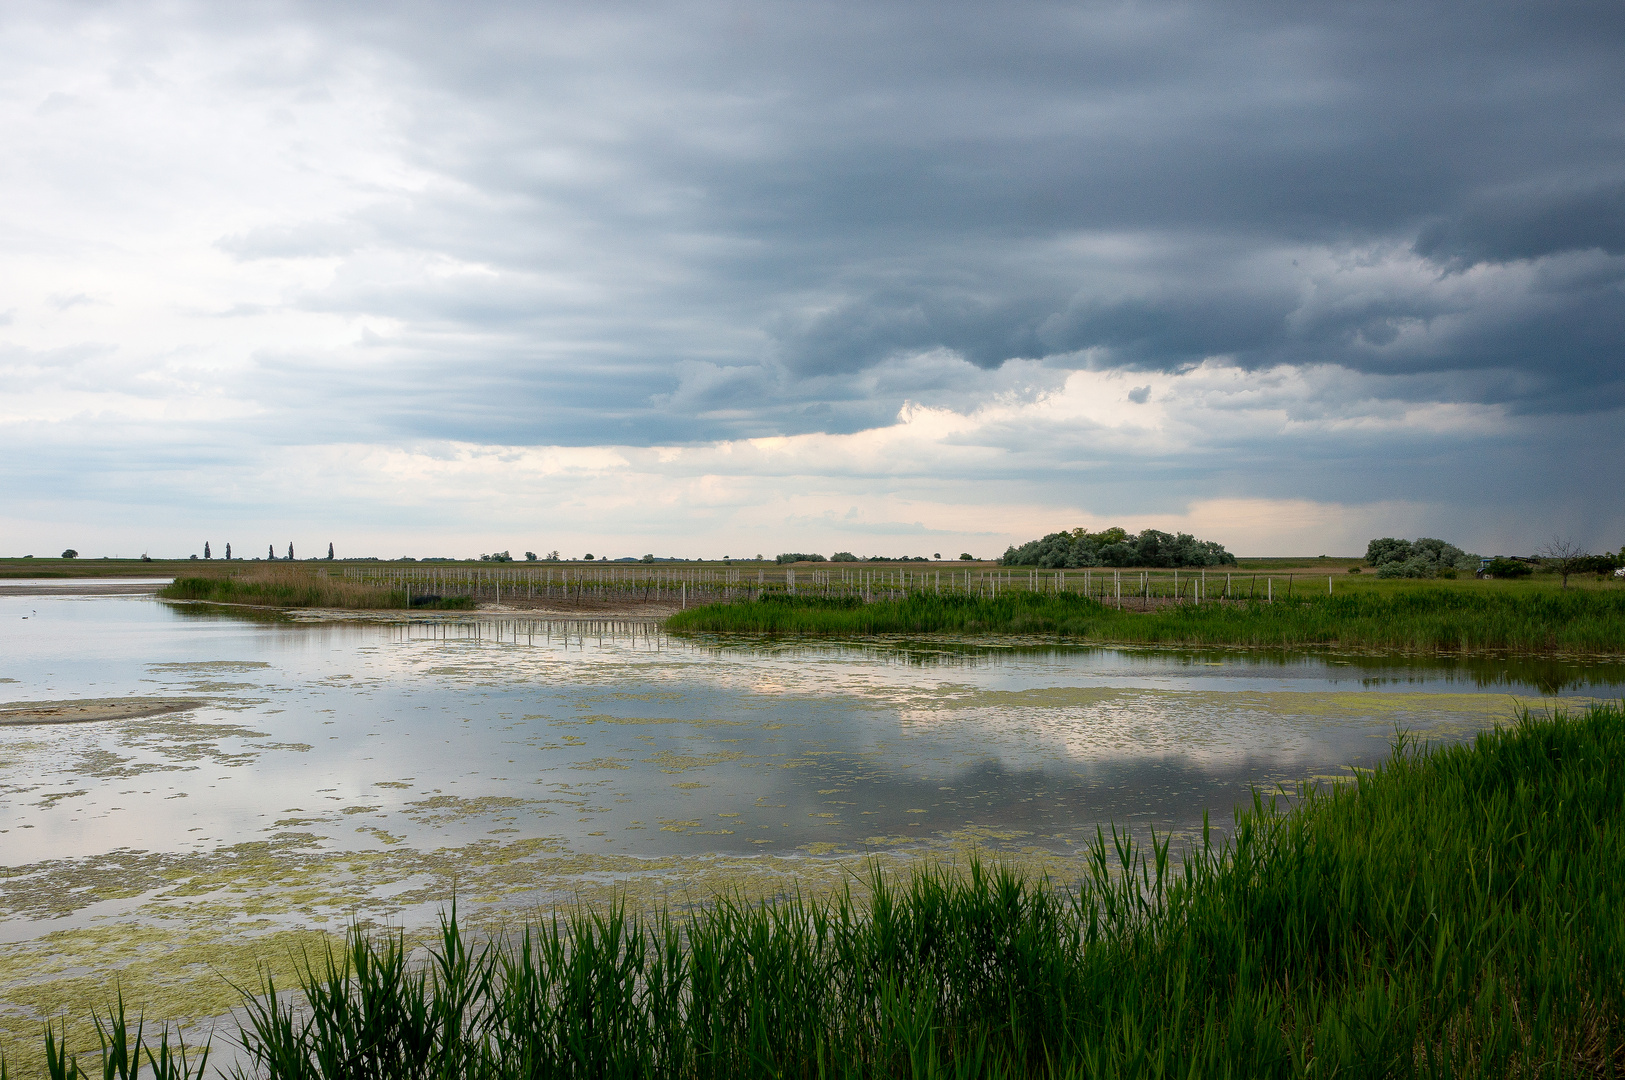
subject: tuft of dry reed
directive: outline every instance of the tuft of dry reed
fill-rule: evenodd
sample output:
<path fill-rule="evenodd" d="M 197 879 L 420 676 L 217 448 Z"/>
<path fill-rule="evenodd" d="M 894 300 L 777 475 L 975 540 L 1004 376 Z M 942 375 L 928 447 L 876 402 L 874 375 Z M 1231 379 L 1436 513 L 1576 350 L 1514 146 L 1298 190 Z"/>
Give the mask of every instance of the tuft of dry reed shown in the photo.
<path fill-rule="evenodd" d="M 329 608 L 355 610 L 398 609 L 409 607 L 407 592 L 400 589 L 333 578 L 301 568 L 266 566 L 255 566 L 243 572 L 214 576 L 192 576 L 179 578 L 158 593 L 161 598 L 168 599 L 295 608 Z"/>

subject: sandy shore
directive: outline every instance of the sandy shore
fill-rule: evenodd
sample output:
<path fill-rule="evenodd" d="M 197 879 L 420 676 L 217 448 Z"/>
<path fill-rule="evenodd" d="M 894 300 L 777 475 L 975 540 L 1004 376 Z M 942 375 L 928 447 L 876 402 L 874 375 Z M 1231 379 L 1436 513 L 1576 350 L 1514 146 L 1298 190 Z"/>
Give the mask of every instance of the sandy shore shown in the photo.
<path fill-rule="evenodd" d="M 167 578 L 137 581 L 126 580 L 109 582 L 92 578 L 57 580 L 0 580 L 0 596 L 110 595 L 129 595 L 152 594 L 173 579 Z"/>

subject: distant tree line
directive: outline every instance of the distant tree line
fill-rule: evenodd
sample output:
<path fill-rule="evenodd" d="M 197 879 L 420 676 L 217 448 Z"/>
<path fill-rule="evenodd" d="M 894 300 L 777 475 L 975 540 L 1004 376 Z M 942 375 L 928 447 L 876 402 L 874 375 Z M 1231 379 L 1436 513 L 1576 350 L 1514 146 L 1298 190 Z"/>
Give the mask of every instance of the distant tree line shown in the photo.
<path fill-rule="evenodd" d="M 850 552 L 843 551 L 836 553 L 827 560 L 822 554 L 810 553 L 783 553 L 775 557 L 775 563 L 784 564 L 800 562 L 910 562 L 930 562 L 925 556 L 907 556 L 893 557 L 876 555 L 865 558 L 857 556 Z"/>
<path fill-rule="evenodd" d="M 1625 564 L 1625 548 L 1618 554 L 1589 554 L 1573 539 L 1555 538 L 1532 557 L 1497 557 L 1487 560 L 1437 538 L 1419 538 L 1413 541 L 1387 537 L 1370 540 L 1365 561 L 1377 569 L 1378 577 L 1397 578 L 1453 577 L 1462 572 L 1479 574 L 1499 579 L 1528 577 L 1538 568 L 1560 575 L 1565 587 L 1570 576 L 1590 573 L 1608 575 Z"/>
<path fill-rule="evenodd" d="M 1151 528 L 1132 535 L 1118 526 L 1094 533 L 1081 529 L 1053 533 L 1018 547 L 1010 546 L 999 561 L 1005 566 L 1029 566 L 1052 569 L 1095 567 L 1195 568 L 1236 564 L 1236 557 L 1217 542 L 1200 540 L 1187 533 L 1170 534 Z"/>

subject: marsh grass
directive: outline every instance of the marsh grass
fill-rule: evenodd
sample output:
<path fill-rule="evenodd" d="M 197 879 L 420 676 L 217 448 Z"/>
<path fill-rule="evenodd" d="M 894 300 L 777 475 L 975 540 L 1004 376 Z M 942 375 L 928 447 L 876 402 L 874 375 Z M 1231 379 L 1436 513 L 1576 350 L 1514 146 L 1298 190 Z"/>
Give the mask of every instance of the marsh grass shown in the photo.
<path fill-rule="evenodd" d="M 327 608 L 357 610 L 402 609 L 409 607 L 406 590 L 328 577 L 300 569 L 257 569 L 234 575 L 180 577 L 157 593 L 165 599 L 272 606 L 286 608 Z M 442 599 L 429 607 L 453 607 L 458 605 Z M 451 598 L 463 602 L 468 598 Z"/>
<path fill-rule="evenodd" d="M 1516 725 L 1449 748 L 1422 748 L 1401 739 L 1383 766 L 1331 789 L 1301 788 L 1290 801 L 1254 796 L 1225 837 L 1207 829 L 1183 854 L 1155 835 L 1143 846 L 1115 831 L 1096 835 L 1083 881 L 1065 889 L 978 864 L 921 871 L 899 883 L 875 874 L 863 893 L 751 903 L 725 897 L 687 914 L 632 915 L 624 906 L 569 911 L 505 936 L 478 939 L 459 929 L 454 908 L 425 959 L 415 963 L 400 934 L 351 931 L 347 945 L 308 959 L 294 994 L 266 979 L 240 1009 L 244 1077 L 1164 1077 L 1616 1076 L 1625 1066 L 1625 710 L 1606 704 L 1577 715 L 1522 715 Z"/>
<path fill-rule="evenodd" d="M 1164 605 L 1147 611 L 1117 608 L 1074 593 L 1011 592 L 992 598 L 961 593 L 915 592 L 902 599 L 869 603 L 767 594 L 761 600 L 703 606 L 673 615 L 666 621 L 667 630 L 785 634 L 1025 634 L 1104 642 L 1285 647 L 1326 646 L 1433 652 L 1491 651 L 1625 653 L 1625 589 L 1484 588 L 1476 582 L 1469 588 L 1412 585 L 1402 588 L 1354 587 L 1329 596 L 1303 589 L 1290 598 L 1277 593 L 1273 603 L 1247 600 Z"/>

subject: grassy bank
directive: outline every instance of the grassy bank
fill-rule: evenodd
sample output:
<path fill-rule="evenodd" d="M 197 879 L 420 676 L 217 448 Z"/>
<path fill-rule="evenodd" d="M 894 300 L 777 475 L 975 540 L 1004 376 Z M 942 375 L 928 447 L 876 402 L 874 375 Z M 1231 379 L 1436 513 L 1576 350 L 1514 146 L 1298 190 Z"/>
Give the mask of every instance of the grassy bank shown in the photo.
<path fill-rule="evenodd" d="M 1289 811 L 1260 799 L 1238 814 L 1229 838 L 1204 837 L 1178 861 L 1161 841 L 1142 849 L 1113 836 L 1095 844 L 1085 881 L 1068 890 L 973 865 L 965 875 L 927 871 L 900 885 L 877 880 L 865 896 L 752 905 L 720 901 L 689 916 L 639 918 L 619 910 L 579 912 L 480 944 L 449 925 L 426 964 L 410 964 L 395 936 L 353 934 L 348 949 L 313 959 L 297 992 L 268 984 L 243 1004 L 241 1037 L 255 1075 L 274 1077 L 1238 1076 L 1613 1076 L 1625 1067 L 1625 711 L 1609 705 L 1576 716 L 1533 717 L 1448 750 L 1399 747 L 1383 767 L 1327 792 L 1304 791 Z M 93 1052 L 90 1072 L 123 1076 Z M 64 1076 L 72 1064 L 52 1040 Z"/>
<path fill-rule="evenodd" d="M 797 634 L 1033 634 L 1102 642 L 1291 647 L 1330 646 L 1416 651 L 1625 652 L 1625 590 L 1486 587 L 1411 586 L 1397 588 L 1355 587 L 1332 596 L 1276 597 L 1274 603 L 1248 602 L 1165 605 L 1146 612 L 1120 609 L 1074 594 L 1011 592 L 995 599 L 961 594 L 913 593 L 905 599 L 864 604 L 850 599 L 801 598 L 770 594 L 757 601 L 699 607 L 674 615 L 666 623 L 668 630 Z"/>
<path fill-rule="evenodd" d="M 470 597 L 438 598 L 425 602 L 422 596 L 409 597 L 405 590 L 330 578 L 303 571 L 256 570 L 236 576 L 180 577 L 157 593 L 163 599 L 271 606 L 285 608 L 325 608 L 355 610 L 415 609 L 424 610 L 463 610 L 475 607 Z"/>

